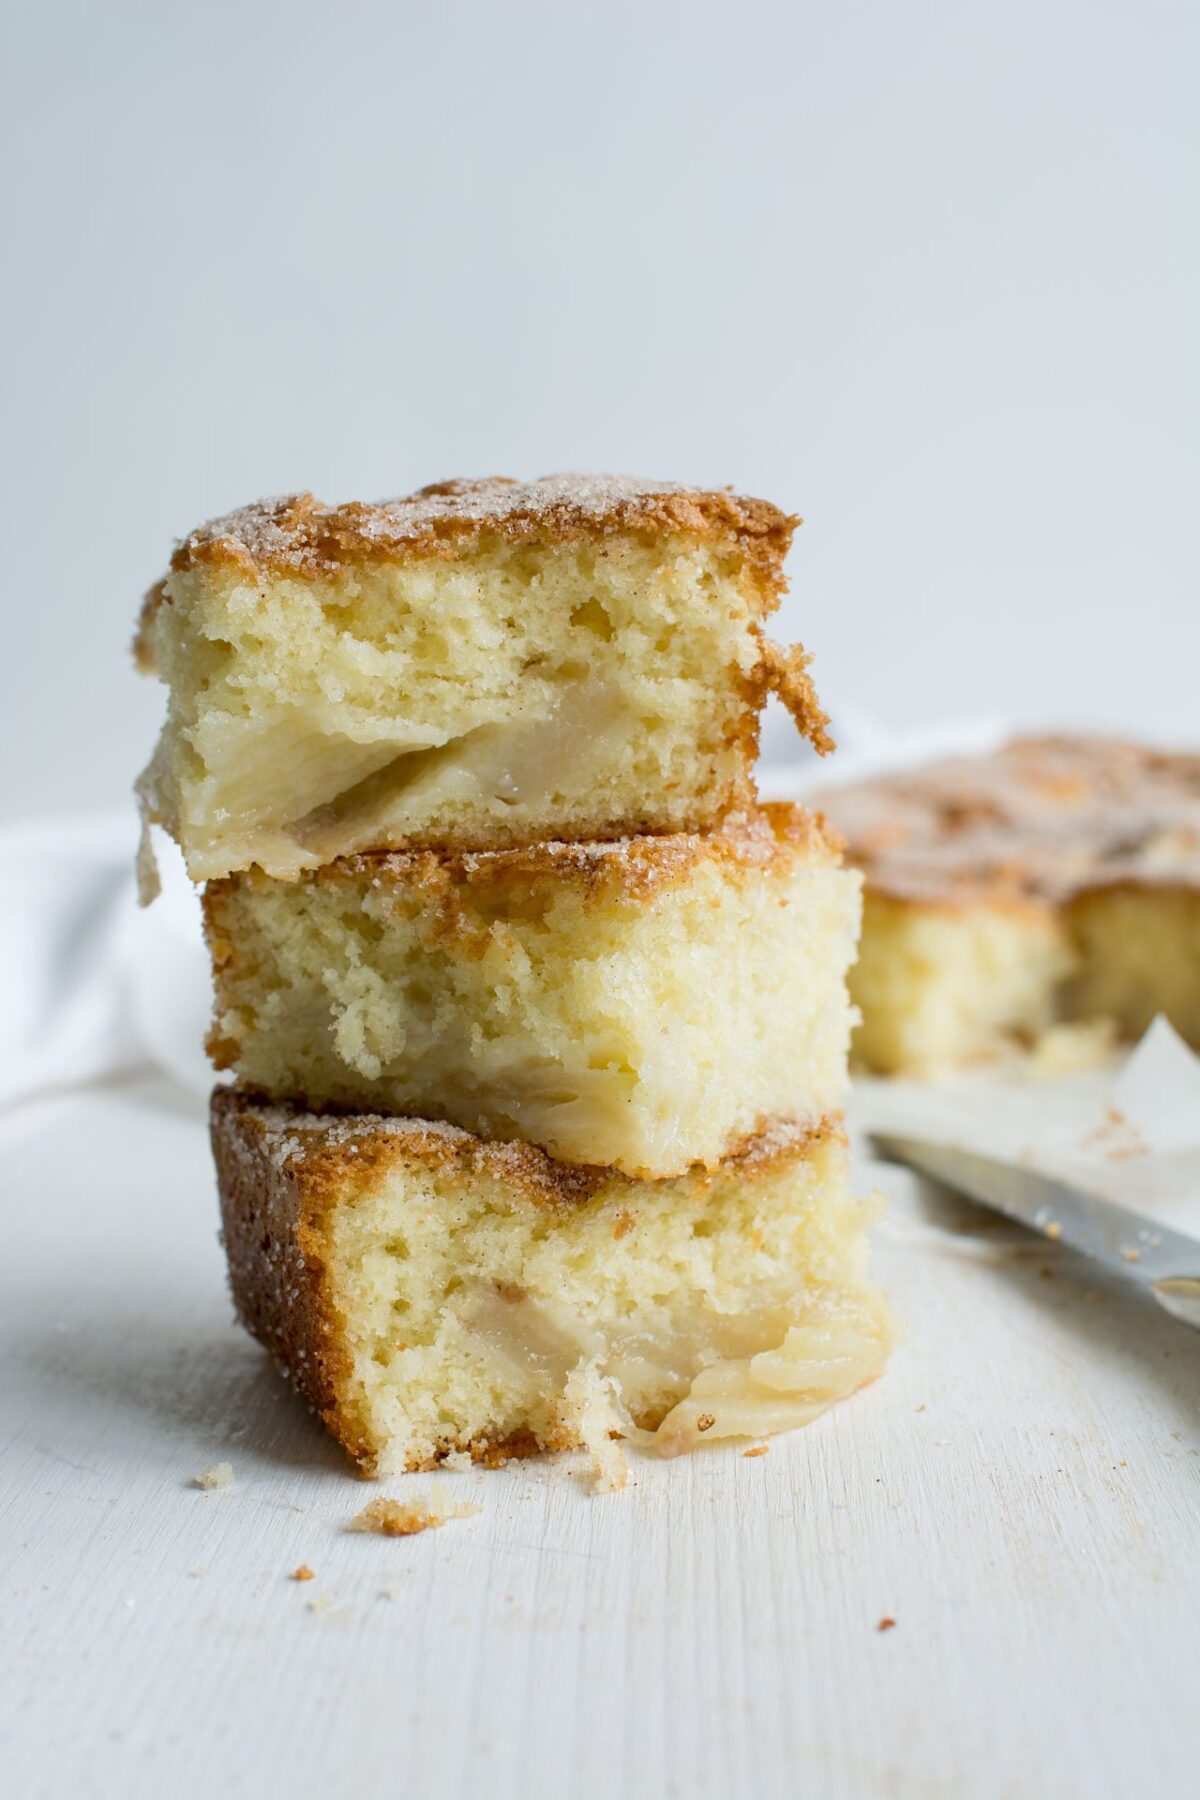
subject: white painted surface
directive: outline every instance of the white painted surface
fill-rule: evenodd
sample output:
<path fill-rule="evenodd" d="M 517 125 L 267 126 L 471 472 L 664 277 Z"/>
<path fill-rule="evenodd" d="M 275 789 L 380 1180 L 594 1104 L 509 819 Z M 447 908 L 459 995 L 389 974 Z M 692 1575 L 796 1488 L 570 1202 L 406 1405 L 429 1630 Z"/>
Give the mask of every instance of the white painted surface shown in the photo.
<path fill-rule="evenodd" d="M 0 1121 L 0 1180 L 8 1214 L 0 1278 L 4 1627 L 0 1637 L 4 1788 L 20 1795 L 578 1795 L 1028 1796 L 1099 1796 L 1195 1790 L 1194 1717 L 1200 1599 L 1200 1338 L 1074 1269 L 1067 1254 L 905 1186 L 881 1241 L 880 1263 L 909 1331 L 884 1382 L 756 1460 L 719 1447 L 672 1466 L 637 1462 L 625 1493 L 597 1498 L 581 1489 L 569 1461 L 440 1479 L 484 1506 L 483 1515 L 404 1542 L 352 1535 L 343 1526 L 370 1494 L 230 1318 L 214 1227 L 213 1186 L 200 1110 L 161 1083 L 141 1082 L 28 1105 Z M 191 1478 L 220 1459 L 236 1471 L 230 1491 L 198 1493 Z M 310 1585 L 288 1579 L 302 1560 L 317 1572 Z"/>

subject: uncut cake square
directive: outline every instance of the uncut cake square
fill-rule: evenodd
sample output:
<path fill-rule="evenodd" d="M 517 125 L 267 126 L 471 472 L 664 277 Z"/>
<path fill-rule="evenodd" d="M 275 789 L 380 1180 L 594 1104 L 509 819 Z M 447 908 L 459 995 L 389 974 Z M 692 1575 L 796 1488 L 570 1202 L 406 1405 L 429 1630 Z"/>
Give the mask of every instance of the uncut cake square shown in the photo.
<path fill-rule="evenodd" d="M 235 1304 L 243 1323 L 271 1351 L 363 1472 L 378 1476 L 424 1467 L 455 1453 L 494 1463 L 510 1455 L 586 1445 L 612 1477 L 611 1432 L 672 1455 L 721 1438 L 765 1434 L 801 1425 L 882 1372 L 891 1338 L 888 1308 L 867 1272 L 867 1230 L 874 1208 L 850 1196 L 845 1141 L 836 1120 L 766 1133 L 717 1168 L 662 1182 L 641 1182 L 609 1169 L 567 1168 L 526 1143 L 488 1143 L 452 1127 L 409 1119 L 315 1117 L 219 1088 L 212 1101 L 212 1135 L 220 1186 L 224 1237 Z"/>
<path fill-rule="evenodd" d="M 842 866 L 840 847 L 818 818 L 795 806 L 771 806 L 705 834 L 685 834 L 474 853 L 425 850 L 347 858 L 288 883 L 254 872 L 209 884 L 203 903 L 217 995 L 210 1053 L 254 1091 L 314 1107 L 443 1118 L 485 1137 L 526 1138 L 565 1162 L 615 1167 L 632 1176 L 663 1177 L 719 1161 L 778 1118 L 816 1122 L 839 1107 L 845 1095 L 852 1012 L 845 985 L 859 930 L 860 876 Z"/>
<path fill-rule="evenodd" d="M 1065 1026 L 1064 1046 L 1081 1026 L 1080 1046 L 1138 1036 L 1160 1012 L 1192 1043 L 1200 1046 L 1200 757 L 1111 739 L 1060 735 L 1018 739 L 987 755 L 957 758 L 820 794 L 820 802 L 847 837 L 849 857 L 864 870 L 866 885 L 861 954 L 849 980 L 863 1019 L 853 1041 L 856 1060 L 877 1072 L 928 1075 L 1030 1048 Z"/>
<path fill-rule="evenodd" d="M 157 751 L 139 786 L 144 816 L 175 836 L 196 881 L 257 866 L 284 879 L 357 851 L 435 843 L 468 848 L 709 828 L 753 802 L 759 711 L 773 687 L 820 749 L 829 746 L 802 650 L 776 647 L 761 629 L 785 589 L 782 566 L 797 520 L 764 501 L 673 484 L 614 477 L 556 476 L 523 484 L 498 478 L 444 483 L 392 502 L 327 506 L 308 494 L 253 505 L 197 529 L 179 544 L 167 576 L 147 595 L 136 645 L 139 664 L 167 683 L 169 708 Z"/>

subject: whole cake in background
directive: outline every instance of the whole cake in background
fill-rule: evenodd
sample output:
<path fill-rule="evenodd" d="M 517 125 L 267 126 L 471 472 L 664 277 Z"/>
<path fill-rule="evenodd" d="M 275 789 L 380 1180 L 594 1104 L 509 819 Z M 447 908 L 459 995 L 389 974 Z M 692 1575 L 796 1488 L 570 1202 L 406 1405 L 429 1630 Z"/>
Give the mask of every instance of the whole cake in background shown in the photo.
<path fill-rule="evenodd" d="M 1116 1038 L 1136 1038 L 1160 1012 L 1194 1045 L 1200 1045 L 1200 757 L 1106 739 L 1063 735 L 1020 739 L 991 754 L 963 757 L 820 793 L 816 801 L 846 838 L 849 857 L 866 875 L 862 952 L 851 974 L 851 993 L 863 1016 L 854 1040 L 855 1059 L 874 1072 L 930 1075 L 1037 1045 L 1062 1028 L 1079 1028 L 1077 1043 L 1099 1050 Z"/>
<path fill-rule="evenodd" d="M 831 749 L 803 650 L 773 645 L 762 626 L 784 590 L 782 563 L 797 521 L 762 500 L 626 478 L 558 476 L 535 482 L 449 482 L 382 505 L 323 506 L 307 495 L 248 507 L 191 533 L 144 605 L 137 656 L 168 683 L 168 721 L 139 789 L 145 817 L 176 837 L 203 898 L 217 997 L 210 1053 L 239 1083 L 213 1094 L 212 1128 L 231 1281 L 238 1311 L 364 1471 L 381 1475 L 464 1454 L 482 1461 L 585 1444 L 611 1480 L 617 1434 L 673 1454 L 704 1442 L 798 1426 L 881 1372 L 889 1345 L 888 1309 L 865 1269 L 871 1207 L 851 1197 L 842 1117 L 852 1016 L 845 980 L 858 935 L 861 882 L 818 819 L 797 806 L 758 807 L 753 774 L 761 706 L 774 689 L 819 750 Z"/>

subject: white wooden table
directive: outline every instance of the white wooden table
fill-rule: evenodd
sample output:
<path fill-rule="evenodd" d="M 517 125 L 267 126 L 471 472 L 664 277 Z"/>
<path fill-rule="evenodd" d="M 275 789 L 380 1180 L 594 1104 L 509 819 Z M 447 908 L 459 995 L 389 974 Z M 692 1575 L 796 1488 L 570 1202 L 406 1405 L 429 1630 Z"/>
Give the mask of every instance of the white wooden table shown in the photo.
<path fill-rule="evenodd" d="M 637 1461 L 624 1494 L 587 1493 L 570 1460 L 434 1479 L 483 1505 L 483 1515 L 404 1541 L 345 1532 L 369 1493 L 232 1319 L 224 1284 L 203 1118 L 196 1103 L 151 1079 L 28 1105 L 0 1120 L 3 1629 L 0 1633 L 0 1771 L 12 1795 L 514 1795 L 1095 1796 L 1200 1790 L 1194 1719 L 1200 1655 L 1200 1337 L 1113 1291 L 1062 1253 L 895 1177 L 896 1204 L 878 1258 L 909 1331 L 884 1382 L 754 1460 L 721 1446 L 671 1465 Z M 198 1492 L 192 1478 L 221 1459 L 235 1469 L 230 1490 Z M 289 1579 L 301 1561 L 317 1571 L 310 1584 Z"/>

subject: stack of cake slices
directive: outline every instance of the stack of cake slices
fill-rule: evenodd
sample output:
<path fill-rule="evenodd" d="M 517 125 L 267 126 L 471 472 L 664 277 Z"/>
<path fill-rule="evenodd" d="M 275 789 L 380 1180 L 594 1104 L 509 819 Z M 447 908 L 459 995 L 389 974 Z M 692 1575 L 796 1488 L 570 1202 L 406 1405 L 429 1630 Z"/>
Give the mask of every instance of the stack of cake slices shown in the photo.
<path fill-rule="evenodd" d="M 326 507 L 307 495 L 251 506 L 189 535 L 144 607 L 137 654 L 169 687 L 168 720 L 140 790 L 145 818 L 173 834 L 203 892 L 217 998 L 210 1053 L 237 1081 L 213 1094 L 212 1131 L 236 1309 L 366 1473 L 586 1445 L 611 1475 L 616 1435 L 672 1454 L 718 1438 L 761 1435 L 801 1424 L 881 1371 L 888 1348 L 887 1307 L 865 1271 L 870 1206 L 851 1196 L 841 1121 L 852 1014 L 845 981 L 859 930 L 860 882 L 818 817 L 795 807 L 757 807 L 753 775 L 761 704 L 773 689 L 818 748 L 829 747 L 802 650 L 784 651 L 763 637 L 796 521 L 760 500 L 612 477 L 446 483 L 393 503 Z"/>

